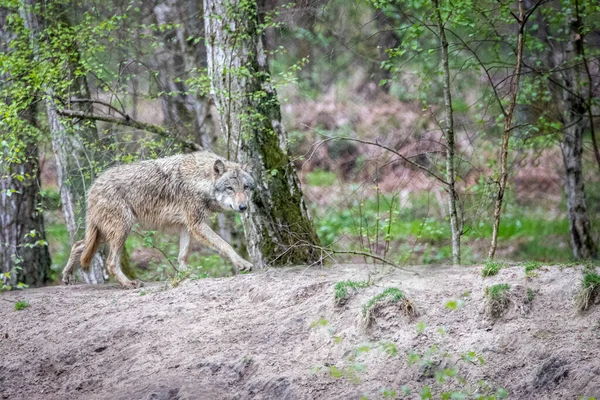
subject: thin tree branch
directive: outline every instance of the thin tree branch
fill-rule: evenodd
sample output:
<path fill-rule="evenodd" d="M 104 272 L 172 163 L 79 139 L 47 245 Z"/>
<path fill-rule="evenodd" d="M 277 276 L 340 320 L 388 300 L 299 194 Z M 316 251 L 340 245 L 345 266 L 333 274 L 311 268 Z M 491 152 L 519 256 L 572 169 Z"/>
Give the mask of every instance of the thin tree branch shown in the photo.
<path fill-rule="evenodd" d="M 68 118 L 74 118 L 87 120 L 102 121 L 125 126 L 129 126 L 141 130 L 154 133 L 164 138 L 171 139 L 175 139 L 184 147 L 196 151 L 200 151 L 204 148 L 196 143 L 178 138 L 166 129 L 160 126 L 134 120 L 127 115 L 123 118 L 108 116 L 85 113 L 85 112 L 70 110 L 64 110 L 57 109 L 57 113 L 62 116 Z"/>
<path fill-rule="evenodd" d="M 368 145 L 376 146 L 384 149 L 396 155 L 404 161 L 410 165 L 423 171 L 430 175 L 441 183 L 445 186 L 448 186 L 448 182 L 438 175 L 429 169 L 424 166 L 417 163 L 411 160 L 406 156 L 400 153 L 396 150 L 392 148 L 382 144 L 365 140 L 346 137 L 336 137 L 330 139 L 336 139 L 341 140 L 352 141 Z"/>

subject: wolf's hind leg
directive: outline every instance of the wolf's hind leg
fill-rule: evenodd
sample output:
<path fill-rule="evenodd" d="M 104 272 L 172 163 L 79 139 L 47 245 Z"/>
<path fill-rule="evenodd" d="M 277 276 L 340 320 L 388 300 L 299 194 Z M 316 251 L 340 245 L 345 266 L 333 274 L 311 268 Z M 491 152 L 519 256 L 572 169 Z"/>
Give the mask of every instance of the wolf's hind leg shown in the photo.
<path fill-rule="evenodd" d="M 126 277 L 121 268 L 121 258 L 127 235 L 122 235 L 121 237 L 110 240 L 110 250 L 107 262 L 107 269 L 119 282 L 124 288 L 131 289 L 140 287 L 143 285 L 141 281 L 137 280 L 133 281 Z"/>
<path fill-rule="evenodd" d="M 74 275 L 73 272 L 75 267 L 79 262 L 82 253 L 84 249 L 84 240 L 80 240 L 73 245 L 69 259 L 66 265 L 63 270 L 62 275 L 62 282 L 66 285 L 75 283 Z"/>

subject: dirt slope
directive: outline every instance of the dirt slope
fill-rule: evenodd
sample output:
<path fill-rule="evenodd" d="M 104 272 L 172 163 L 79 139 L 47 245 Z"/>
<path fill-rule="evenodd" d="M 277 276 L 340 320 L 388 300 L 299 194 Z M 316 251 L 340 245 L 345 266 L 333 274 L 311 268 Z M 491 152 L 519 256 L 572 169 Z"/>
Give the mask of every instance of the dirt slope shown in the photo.
<path fill-rule="evenodd" d="M 362 265 L 339 265 L 332 268 L 297 268 L 265 271 L 236 277 L 183 282 L 174 289 L 155 284 L 140 290 L 125 291 L 115 286 L 92 287 L 88 286 L 52 287 L 0 294 L 0 399 L 327 399 L 392 398 L 392 388 L 400 396 L 403 384 L 414 392 L 406 398 L 416 398 L 423 387 L 429 385 L 437 399 L 441 390 L 451 387 L 475 390 L 479 379 L 487 382 L 478 390 L 505 388 L 512 399 L 567 399 L 600 395 L 600 305 L 583 314 L 573 312 L 572 295 L 581 275 L 577 268 L 543 268 L 535 278 L 526 278 L 522 267 L 510 267 L 491 278 L 482 278 L 478 267 L 438 267 L 414 268 L 422 273 L 419 277 L 401 271 Z M 364 330 L 361 320 L 362 305 L 386 287 L 396 286 L 412 299 L 422 315 L 413 319 L 401 314 L 398 307 L 390 304 L 379 311 L 371 328 Z M 493 324 L 484 314 L 484 287 L 501 282 L 510 283 L 513 299 L 506 314 Z M 356 291 L 343 307 L 334 306 L 334 284 L 346 280 L 369 280 L 375 285 Z M 455 365 L 470 384 L 435 384 L 435 370 Z M 471 351 L 485 358 L 485 365 L 476 360 L 456 361 L 461 354 Z M 31 306 L 19 312 L 13 310 L 13 301 L 25 298 Z M 523 299 L 527 287 L 537 292 L 530 306 Z M 408 355 L 413 352 L 426 356 L 409 366 Z M 446 308 L 448 300 L 459 300 L 455 311 Z"/>

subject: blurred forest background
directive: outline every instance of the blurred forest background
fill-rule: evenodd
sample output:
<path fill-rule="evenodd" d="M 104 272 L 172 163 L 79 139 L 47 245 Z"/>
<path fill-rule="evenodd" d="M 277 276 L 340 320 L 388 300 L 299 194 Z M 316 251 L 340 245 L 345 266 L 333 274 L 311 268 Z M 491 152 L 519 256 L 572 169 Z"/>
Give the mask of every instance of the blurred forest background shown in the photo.
<path fill-rule="evenodd" d="M 161 157 L 204 147 L 228 158 L 245 161 L 236 151 L 252 140 L 241 135 L 246 119 L 227 125 L 242 97 L 231 93 L 253 89 L 244 107 L 256 110 L 271 124 L 250 134 L 259 141 L 275 132 L 287 158 L 278 168 L 266 165 L 252 171 L 264 188 L 279 176 L 297 177 L 316 235 L 308 261 L 369 262 L 397 264 L 478 263 L 491 259 L 558 263 L 597 258 L 600 235 L 600 159 L 595 130 L 600 124 L 600 7 L 596 1 L 572 0 L 471 1 L 467 0 L 300 0 L 294 3 L 275 0 L 56 1 L 0 0 L 0 147 L 1 151 L 0 254 L 4 288 L 55 282 L 67 260 L 72 243 L 83 236 L 85 224 L 85 193 L 96 176 L 111 165 Z M 126 242 L 131 273 L 145 280 L 164 280 L 174 275 L 179 241 L 175 234 L 137 229 Z M 220 276 L 232 270 L 221 257 L 195 243 L 192 277 Z M 240 216 L 226 215 L 214 219 L 215 229 L 242 253 L 257 258 L 246 246 Z M 260 264 L 279 266 L 284 250 Z M 102 274 L 79 277 L 86 282 L 103 282 Z M 259 89 L 247 88 L 258 82 Z"/>

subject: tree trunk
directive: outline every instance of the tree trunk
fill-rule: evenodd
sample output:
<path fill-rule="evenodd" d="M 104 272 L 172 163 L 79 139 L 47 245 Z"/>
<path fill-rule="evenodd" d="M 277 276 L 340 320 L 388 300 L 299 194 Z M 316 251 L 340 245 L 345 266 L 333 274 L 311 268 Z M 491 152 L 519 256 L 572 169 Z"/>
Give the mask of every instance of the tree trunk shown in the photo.
<path fill-rule="evenodd" d="M 54 93 L 51 87 L 45 87 L 44 100 L 56 163 L 59 188 L 63 211 L 71 245 L 83 236 L 82 221 L 84 221 L 86 192 L 94 178 L 93 153 L 93 146 L 98 140 L 97 130 L 94 122 L 67 125 L 59 118 L 54 97 L 61 93 Z M 42 27 L 40 20 L 46 23 L 56 20 L 47 15 L 40 18 L 35 14 L 36 0 L 25 0 L 21 12 L 27 28 L 30 32 L 35 58 L 39 58 L 39 50 L 41 45 L 38 41 L 42 33 Z M 102 253 L 98 252 L 95 256 L 88 271 L 79 268 L 79 277 L 83 282 L 93 284 L 104 283 L 108 278 Z M 72 98 L 62 100 L 70 101 L 72 99 L 90 99 L 89 89 L 85 77 L 79 77 L 74 75 L 79 60 L 76 53 L 67 78 L 72 82 L 68 92 Z M 74 102 L 70 108 L 91 113 L 92 109 L 91 103 Z M 55 18 L 62 23 L 67 23 L 62 12 Z M 38 10 L 44 10 L 44 5 L 40 1 Z"/>
<path fill-rule="evenodd" d="M 204 31 L 202 16 L 202 1 L 164 0 L 152 8 L 157 24 L 173 24 L 172 28 L 158 31 L 157 36 L 162 45 L 155 50 L 154 55 L 158 73 L 159 90 L 163 93 L 160 98 L 165 120 L 170 129 L 178 131 L 183 137 L 193 138 L 195 142 L 207 149 L 213 148 L 216 140 L 215 129 L 210 110 L 210 99 L 197 93 L 191 93 L 184 80 L 194 71 L 206 68 L 206 53 L 204 43 L 189 38 L 198 38 Z"/>
<path fill-rule="evenodd" d="M 449 197 L 449 209 L 452 240 L 452 260 L 453 264 L 457 265 L 461 263 L 460 247 L 460 243 L 462 232 L 460 225 L 458 207 L 459 200 L 455 185 L 456 180 L 455 163 L 455 139 L 453 115 L 450 80 L 450 76 L 448 56 L 448 44 L 442 19 L 438 0 L 433 0 L 436 22 L 438 28 L 441 45 L 442 53 L 443 87 L 445 111 L 445 127 L 444 132 L 446 139 L 446 174 L 447 190 Z"/>
<path fill-rule="evenodd" d="M 0 227 L 0 265 L 2 276 L 2 283 L 14 287 L 20 282 L 24 283 L 30 286 L 40 286 L 48 280 L 50 273 L 51 260 L 46 240 L 43 216 L 39 208 L 41 201 L 39 189 L 39 174 L 37 148 L 36 143 L 28 142 L 24 150 L 26 158 L 18 162 L 9 162 L 3 158 L 0 162 Z"/>
<path fill-rule="evenodd" d="M 30 127 L 17 128 L 6 136 L 14 139 L 13 143 L 9 143 L 2 151 L 0 159 L 0 272 L 2 276 L 2 284 L 13 287 L 20 283 L 32 286 L 39 286 L 45 283 L 49 278 L 51 262 L 45 233 L 43 216 L 39 207 L 41 202 L 39 177 L 37 139 L 33 130 L 36 125 L 34 108 L 31 104 L 21 116 L 24 124 Z M 0 7 L 0 52 L 10 52 L 10 43 L 14 36 L 8 29 L 6 9 Z M 16 147 L 21 149 L 16 158 L 13 152 Z M 3 82 L 10 82 L 7 76 L 0 76 Z M 11 98 L 2 99 L 10 104 Z"/>
<path fill-rule="evenodd" d="M 519 14 L 519 27 L 517 40 L 516 63 L 514 72 L 515 76 L 511 80 L 511 98 L 508 107 L 504 113 L 504 126 L 502 142 L 500 162 L 501 170 L 498 191 L 497 190 L 494 210 L 493 229 L 491 243 L 488 255 L 488 258 L 493 259 L 497 248 L 497 241 L 499 229 L 504 196 L 507 185 L 508 173 L 508 152 L 509 142 L 513 128 L 512 123 L 514 112 L 516 105 L 522 66 L 522 62 L 524 38 L 525 17 L 523 0 L 518 0 Z"/>
<path fill-rule="evenodd" d="M 223 137 L 227 142 L 227 158 L 248 164 L 257 182 L 249 212 L 243 216 L 244 227 L 250 255 L 254 264 L 260 268 L 273 265 L 309 264 L 319 261 L 320 253 L 315 246 L 320 243 L 309 217 L 295 170 L 288 153 L 286 132 L 281 122 L 280 108 L 276 92 L 271 83 L 262 37 L 258 30 L 259 21 L 256 1 L 226 0 L 204 0 L 204 10 L 209 73 L 211 80 L 213 97 L 217 108 Z"/>
<path fill-rule="evenodd" d="M 576 259 L 598 258 L 598 252 L 592 236 L 591 227 L 586 205 L 585 198 L 582 161 L 584 132 L 587 125 L 587 112 L 585 102 L 584 85 L 582 84 L 585 74 L 581 65 L 577 64 L 563 73 L 565 89 L 563 91 L 564 115 L 564 134 L 561 147 L 565 169 L 565 191 L 573 254 Z M 583 47 L 582 22 L 576 3 L 576 12 L 570 24 L 571 42 L 567 45 L 566 56 L 566 61 L 574 60 L 583 56 Z"/>

